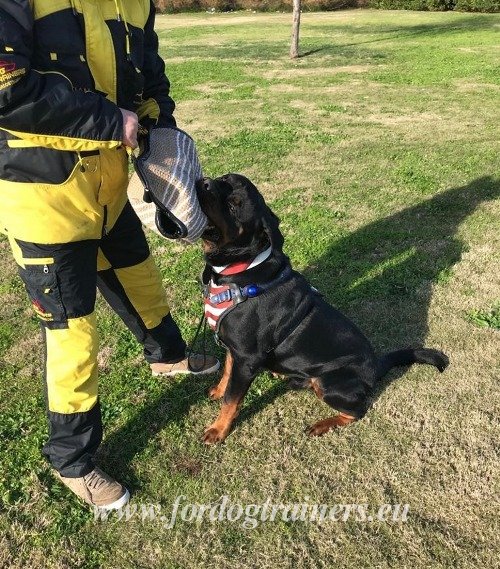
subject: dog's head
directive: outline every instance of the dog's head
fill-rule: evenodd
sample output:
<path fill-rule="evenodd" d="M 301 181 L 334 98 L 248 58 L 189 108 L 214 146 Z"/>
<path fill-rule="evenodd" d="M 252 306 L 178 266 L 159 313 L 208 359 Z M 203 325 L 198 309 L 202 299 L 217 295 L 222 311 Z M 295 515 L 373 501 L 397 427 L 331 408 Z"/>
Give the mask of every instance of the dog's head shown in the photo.
<path fill-rule="evenodd" d="M 279 228 L 279 219 L 266 204 L 263 197 L 251 181 L 241 175 L 235 174 L 228 174 L 215 179 L 206 178 L 198 183 L 197 194 L 202 210 L 208 218 L 208 225 L 202 236 L 203 245 L 206 258 L 212 264 L 225 264 L 253 256 L 261 252 L 264 247 L 271 245 L 275 252 L 281 253 L 284 240 Z"/>

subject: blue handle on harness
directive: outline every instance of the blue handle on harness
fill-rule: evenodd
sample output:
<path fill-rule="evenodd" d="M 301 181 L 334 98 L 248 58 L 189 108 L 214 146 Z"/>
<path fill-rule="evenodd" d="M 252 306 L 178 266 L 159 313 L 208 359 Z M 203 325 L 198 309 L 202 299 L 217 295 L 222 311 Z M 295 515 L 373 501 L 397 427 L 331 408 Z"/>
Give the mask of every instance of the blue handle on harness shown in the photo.
<path fill-rule="evenodd" d="M 240 287 L 232 283 L 228 283 L 229 288 L 223 292 L 213 295 L 209 295 L 207 286 L 204 287 L 205 291 L 204 293 L 206 297 L 209 297 L 210 302 L 215 305 L 234 300 L 237 304 L 249 298 L 254 298 L 287 280 L 292 274 L 292 268 L 288 265 L 279 275 L 278 277 L 269 282 L 262 285 L 258 285 L 252 284 Z"/>

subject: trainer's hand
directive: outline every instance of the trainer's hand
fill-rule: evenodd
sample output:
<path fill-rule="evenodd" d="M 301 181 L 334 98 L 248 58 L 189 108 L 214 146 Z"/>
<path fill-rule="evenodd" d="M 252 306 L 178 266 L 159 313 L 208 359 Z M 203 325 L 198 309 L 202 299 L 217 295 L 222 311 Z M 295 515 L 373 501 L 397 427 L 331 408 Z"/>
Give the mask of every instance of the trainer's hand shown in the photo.
<path fill-rule="evenodd" d="M 122 114 L 123 120 L 123 133 L 122 142 L 124 145 L 133 149 L 137 147 L 138 143 L 137 140 L 138 126 L 139 124 L 137 115 L 133 112 L 120 108 Z"/>

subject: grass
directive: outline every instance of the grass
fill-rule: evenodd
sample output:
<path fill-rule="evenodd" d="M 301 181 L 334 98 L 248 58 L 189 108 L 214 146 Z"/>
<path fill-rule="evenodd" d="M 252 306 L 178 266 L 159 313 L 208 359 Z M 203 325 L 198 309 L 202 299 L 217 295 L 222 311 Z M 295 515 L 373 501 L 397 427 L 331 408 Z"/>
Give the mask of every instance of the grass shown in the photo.
<path fill-rule="evenodd" d="M 214 503 L 224 495 L 241 504 L 265 502 L 347 504 L 409 503 L 407 523 L 357 522 L 294 523 L 278 520 L 246 530 L 232 522 L 196 524 L 181 521 L 169 530 L 150 520 L 99 522 L 53 478 L 39 451 L 47 435 L 40 378 L 43 350 L 5 239 L 0 242 L 0 375 L 0 567 L 159 567 L 163 568 L 281 566 L 311 567 L 404 568 L 496 566 L 500 554 L 498 525 L 500 398 L 498 389 L 500 341 L 498 333 L 499 245 L 498 55 L 494 30 L 500 23 L 498 15 L 355 11 L 303 15 L 300 60 L 288 60 L 289 14 L 199 14 L 158 17 L 157 27 L 177 107 L 177 122 L 195 137 L 207 176 L 238 170 L 252 178 L 281 218 L 287 253 L 314 285 L 361 326 L 379 350 L 424 343 L 448 352 L 452 364 L 443 376 L 423 366 L 393 374 L 364 420 L 349 428 L 312 441 L 304 436 L 303 427 L 329 414 L 310 393 L 290 392 L 265 373 L 255 381 L 233 433 L 221 447 L 205 448 L 199 441 L 203 429 L 215 416 L 219 405 L 208 402 L 205 392 L 214 379 L 162 381 L 150 377 L 138 345 L 100 299 L 99 303 L 101 394 L 106 433 L 99 462 L 133 489 L 135 504 L 160 504 L 168 515 L 178 494 L 191 502 Z M 196 278 L 202 267 L 200 247 L 185 248 L 150 235 L 152 249 L 162 271 L 174 313 L 187 339 L 192 337 L 202 308 Z M 222 353 L 210 340 L 210 349 Z"/>
<path fill-rule="evenodd" d="M 495 329 L 500 330 L 500 305 L 496 305 L 490 310 L 473 310 L 468 313 L 469 320 L 479 326 L 486 327 L 490 327 Z"/>

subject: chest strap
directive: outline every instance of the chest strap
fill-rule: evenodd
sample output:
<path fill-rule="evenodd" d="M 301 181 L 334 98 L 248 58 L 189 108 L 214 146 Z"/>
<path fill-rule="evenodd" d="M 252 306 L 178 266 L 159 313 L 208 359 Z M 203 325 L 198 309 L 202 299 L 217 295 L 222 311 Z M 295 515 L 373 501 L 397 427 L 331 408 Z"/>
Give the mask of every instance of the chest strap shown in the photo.
<path fill-rule="evenodd" d="M 241 287 L 234 283 L 225 283 L 221 285 L 215 285 L 212 280 L 203 287 L 203 291 L 205 306 L 205 315 L 210 328 L 215 332 L 216 340 L 221 343 L 218 337 L 220 326 L 222 319 L 238 305 L 250 298 L 255 298 L 269 290 L 285 282 L 291 278 L 293 271 L 290 265 L 287 265 L 278 275 L 277 277 L 266 283 L 257 285 L 251 284 Z"/>

